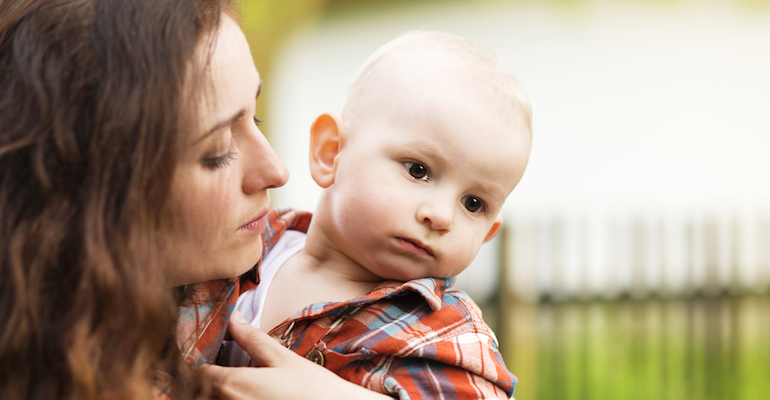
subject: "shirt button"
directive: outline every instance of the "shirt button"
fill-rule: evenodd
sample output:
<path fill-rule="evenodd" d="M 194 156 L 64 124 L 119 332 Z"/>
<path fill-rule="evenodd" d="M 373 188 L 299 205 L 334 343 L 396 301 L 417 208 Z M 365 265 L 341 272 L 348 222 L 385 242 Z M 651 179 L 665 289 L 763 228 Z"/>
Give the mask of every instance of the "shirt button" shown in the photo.
<path fill-rule="evenodd" d="M 324 366 L 325 360 L 323 353 L 320 350 L 316 349 L 312 349 L 306 356 L 306 358 L 315 363 L 319 365 Z"/>

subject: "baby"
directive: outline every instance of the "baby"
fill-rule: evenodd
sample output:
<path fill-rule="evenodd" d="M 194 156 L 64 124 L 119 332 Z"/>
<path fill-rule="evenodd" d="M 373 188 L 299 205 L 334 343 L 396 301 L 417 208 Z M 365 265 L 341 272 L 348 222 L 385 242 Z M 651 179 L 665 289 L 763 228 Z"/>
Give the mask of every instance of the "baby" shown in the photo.
<path fill-rule="evenodd" d="M 500 209 L 525 172 L 531 148 L 531 107 L 518 82 L 490 53 L 463 39 L 443 33 L 417 32 L 398 37 L 375 52 L 363 67 L 349 91 L 341 115 L 323 114 L 316 119 L 310 131 L 310 165 L 312 178 L 324 189 L 314 215 L 286 209 L 274 209 L 264 234 L 265 255 L 252 280 L 243 279 L 236 308 L 255 326 L 267 331 L 288 348 L 369 389 L 401 398 L 509 399 L 517 379 L 506 369 L 493 333 L 483 320 L 477 305 L 463 292 L 450 289 L 454 277 L 468 267 L 482 244 L 493 238 L 502 225 Z M 220 362 L 226 365 L 248 365 L 250 357 L 233 343 L 227 341 Z"/>

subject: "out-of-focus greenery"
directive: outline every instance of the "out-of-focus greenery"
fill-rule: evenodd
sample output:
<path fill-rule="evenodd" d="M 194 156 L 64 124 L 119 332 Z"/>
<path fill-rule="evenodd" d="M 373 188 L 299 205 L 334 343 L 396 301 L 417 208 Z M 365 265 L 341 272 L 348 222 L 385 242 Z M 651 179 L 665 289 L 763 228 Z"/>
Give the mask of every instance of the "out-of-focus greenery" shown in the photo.
<path fill-rule="evenodd" d="M 243 27 L 250 44 L 257 67 L 260 71 L 269 70 L 271 61 L 278 49 L 285 39 L 292 31 L 320 14 L 329 0 L 248 0 L 236 3 L 243 18 Z"/>
<path fill-rule="evenodd" d="M 255 64 L 261 76 L 267 91 L 270 90 L 271 67 L 278 51 L 285 42 L 286 38 L 296 29 L 302 26 L 318 16 L 327 4 L 329 0 L 244 0 L 236 3 L 242 16 L 242 25 L 251 49 Z M 259 118 L 267 114 L 268 102 L 258 100 L 256 113 Z M 266 121 L 267 133 L 269 137 L 269 121 Z"/>
<path fill-rule="evenodd" d="M 516 393 L 516 400 L 648 400 L 766 400 L 770 391 L 770 302 L 770 296 L 758 297 L 739 297 L 559 304 L 519 305 L 505 307 L 499 336 L 507 365 L 519 378 Z"/>

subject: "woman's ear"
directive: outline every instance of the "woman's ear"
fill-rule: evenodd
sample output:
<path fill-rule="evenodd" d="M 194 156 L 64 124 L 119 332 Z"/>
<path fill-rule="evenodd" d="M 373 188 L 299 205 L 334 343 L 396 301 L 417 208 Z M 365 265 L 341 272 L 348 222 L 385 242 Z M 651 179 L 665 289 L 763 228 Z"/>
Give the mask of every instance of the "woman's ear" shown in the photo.
<path fill-rule="evenodd" d="M 317 117 L 311 127 L 310 134 L 310 167 L 311 175 L 316 183 L 323 188 L 328 188 L 334 182 L 335 166 L 335 160 L 340 150 L 340 140 L 345 134 L 345 125 L 340 115 L 333 113 L 325 113 Z"/>
<path fill-rule="evenodd" d="M 502 222 L 503 222 L 502 216 L 498 215 L 497 216 L 492 227 L 488 233 L 484 240 L 484 244 L 485 243 L 494 238 L 499 231 L 502 226 Z"/>

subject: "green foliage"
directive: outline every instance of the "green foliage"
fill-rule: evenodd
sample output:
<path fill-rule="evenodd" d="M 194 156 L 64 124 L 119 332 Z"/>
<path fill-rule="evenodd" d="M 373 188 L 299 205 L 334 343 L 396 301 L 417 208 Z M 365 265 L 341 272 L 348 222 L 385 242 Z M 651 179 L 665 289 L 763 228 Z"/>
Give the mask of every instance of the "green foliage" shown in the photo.
<path fill-rule="evenodd" d="M 517 312 L 517 305 L 508 308 L 509 335 L 502 337 L 507 365 L 520 379 L 516 392 L 516 400 L 647 400 L 755 400 L 766 399 L 770 387 L 770 297 L 671 300 L 629 301 L 611 303 L 543 304 L 536 306 L 536 312 Z M 534 324 L 535 334 L 520 334 L 521 330 L 531 330 Z"/>

